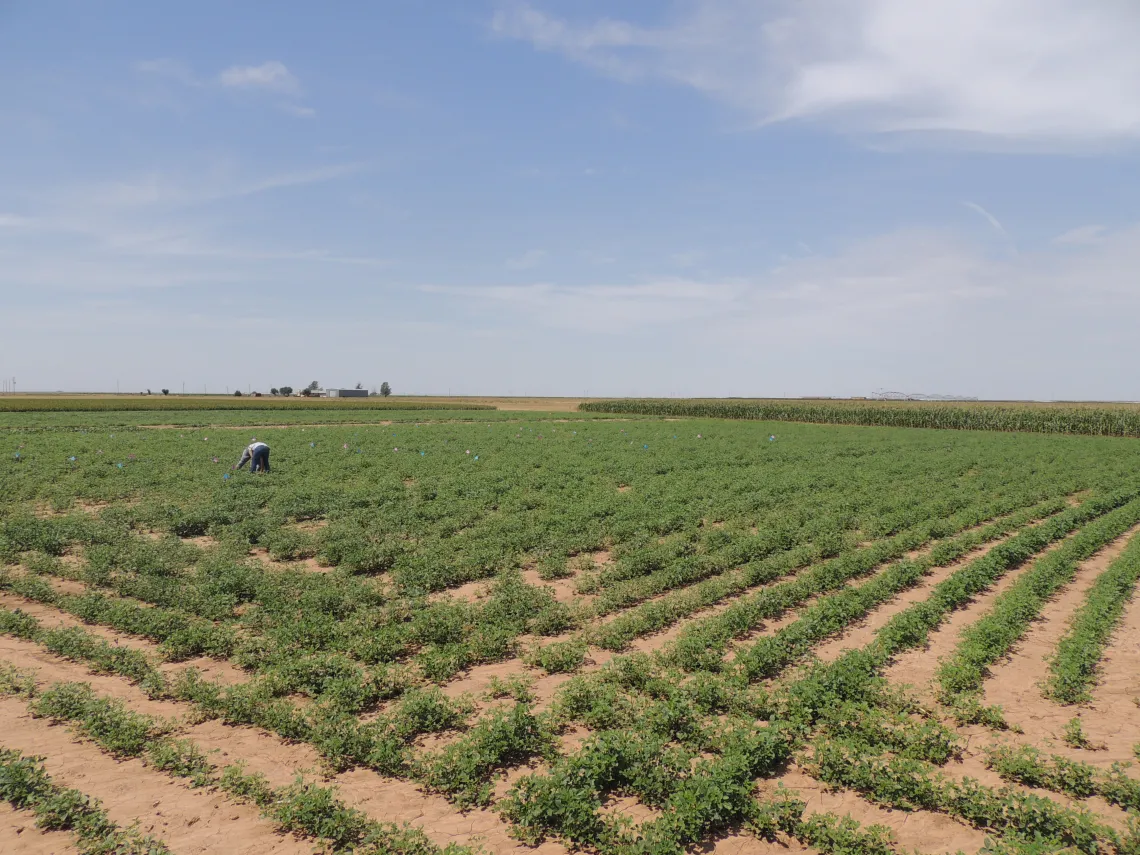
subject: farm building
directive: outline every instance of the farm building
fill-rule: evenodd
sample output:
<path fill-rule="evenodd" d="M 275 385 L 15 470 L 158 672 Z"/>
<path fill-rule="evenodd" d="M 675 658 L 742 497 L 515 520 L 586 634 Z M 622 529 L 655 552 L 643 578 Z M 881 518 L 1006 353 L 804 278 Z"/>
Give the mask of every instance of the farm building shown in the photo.
<path fill-rule="evenodd" d="M 324 392 L 329 397 L 368 397 L 369 392 L 365 389 L 329 389 Z"/>

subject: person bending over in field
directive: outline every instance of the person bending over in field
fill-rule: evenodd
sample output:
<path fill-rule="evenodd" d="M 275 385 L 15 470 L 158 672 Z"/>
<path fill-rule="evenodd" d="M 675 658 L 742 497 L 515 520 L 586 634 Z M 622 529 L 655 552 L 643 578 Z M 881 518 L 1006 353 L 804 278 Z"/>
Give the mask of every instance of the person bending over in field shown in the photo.
<path fill-rule="evenodd" d="M 268 445 L 255 439 L 249 446 L 245 448 L 235 468 L 240 470 L 249 460 L 251 472 L 263 471 L 270 472 L 269 456 L 270 450 Z"/>

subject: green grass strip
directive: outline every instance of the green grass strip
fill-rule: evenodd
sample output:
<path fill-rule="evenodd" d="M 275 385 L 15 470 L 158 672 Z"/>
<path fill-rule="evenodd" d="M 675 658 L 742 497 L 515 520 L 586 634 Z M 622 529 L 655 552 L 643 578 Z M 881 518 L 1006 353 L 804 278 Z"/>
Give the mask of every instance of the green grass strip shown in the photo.
<path fill-rule="evenodd" d="M 954 655 L 941 665 L 937 675 L 939 700 L 952 705 L 963 695 L 980 691 L 990 667 L 1008 653 L 1053 596 L 1074 578 L 1080 563 L 1123 534 L 1140 520 L 1140 499 L 1136 499 L 1091 523 L 1054 551 L 1042 557 L 1006 591 L 997 598 L 989 612 L 965 629 Z"/>
<path fill-rule="evenodd" d="M 163 841 L 148 835 L 144 836 L 133 829 L 123 829 L 111 820 L 99 801 L 74 789 L 64 788 L 53 782 L 45 769 L 41 758 L 24 756 L 21 752 L 0 746 L 0 797 L 19 810 L 29 810 L 34 813 L 37 827 L 47 831 L 68 831 L 74 836 L 78 850 L 86 855 L 167 855 L 171 852 Z"/>
<path fill-rule="evenodd" d="M 1118 627 L 1126 607 L 1133 597 L 1140 575 L 1140 537 L 1133 537 L 1125 551 L 1098 577 L 1088 592 L 1084 603 L 1074 616 L 1068 631 L 1058 644 L 1050 663 L 1050 675 L 1044 687 L 1045 696 L 1066 704 L 1074 704 L 1091 700 L 1090 690 L 1096 683 L 1099 663 L 1114 631 Z"/>

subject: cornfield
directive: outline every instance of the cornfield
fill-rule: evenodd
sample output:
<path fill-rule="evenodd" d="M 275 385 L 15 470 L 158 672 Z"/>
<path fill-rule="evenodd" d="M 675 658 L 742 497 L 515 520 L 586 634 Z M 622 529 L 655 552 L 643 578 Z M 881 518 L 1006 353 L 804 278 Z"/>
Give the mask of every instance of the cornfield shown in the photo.
<path fill-rule="evenodd" d="M 872 426 L 1005 431 L 1132 437 L 1140 436 L 1140 410 L 1124 406 L 1003 404 L 948 404 L 929 402 L 839 402 L 693 399 L 685 400 L 641 399 L 585 402 L 578 407 L 583 411 L 639 415 L 739 419 Z"/>

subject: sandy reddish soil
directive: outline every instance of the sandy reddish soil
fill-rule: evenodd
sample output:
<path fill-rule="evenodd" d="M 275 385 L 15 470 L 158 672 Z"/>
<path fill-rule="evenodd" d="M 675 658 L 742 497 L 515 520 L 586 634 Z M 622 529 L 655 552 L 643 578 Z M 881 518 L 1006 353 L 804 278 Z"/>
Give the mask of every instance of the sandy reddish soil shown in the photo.
<path fill-rule="evenodd" d="M 509 836 L 507 824 L 496 813 L 482 809 L 461 813 L 442 797 L 424 794 L 412 783 L 383 778 L 370 770 L 358 769 L 338 776 L 336 782 L 345 801 L 373 816 L 397 823 L 409 823 L 420 826 L 434 842 L 443 845 L 450 842 L 463 843 L 480 843 L 497 855 L 532 853 L 536 855 L 564 855 L 566 849 L 560 844 L 552 841 L 535 848 L 525 846 Z"/>
<path fill-rule="evenodd" d="M 567 849 L 553 840 L 534 850 L 510 837 L 508 824 L 493 810 L 459 811 L 442 797 L 424 792 L 414 782 L 388 778 L 362 768 L 332 776 L 309 745 L 289 743 L 259 728 L 227 726 L 217 721 L 197 722 L 192 705 L 151 700 L 122 677 L 94 675 L 83 666 L 49 654 L 36 644 L 0 635 L 0 660 L 34 672 L 39 685 L 61 680 L 88 681 L 98 693 L 122 699 L 132 709 L 170 720 L 220 766 L 239 761 L 277 786 L 291 783 L 299 771 L 337 786 L 343 798 L 375 819 L 419 826 L 438 844 L 453 842 L 481 845 L 492 855 L 565 855 Z M 1037 685 L 1046 674 L 1046 660 L 1093 581 L 1125 547 L 1125 535 L 1082 564 L 1076 577 L 1048 606 L 1010 658 L 996 667 L 986 687 L 986 702 L 1003 704 L 1011 721 L 1024 725 L 1028 735 L 998 734 L 977 727 L 960 729 L 967 746 L 962 760 L 945 767 L 951 777 L 969 776 L 994 787 L 1005 783 L 983 765 L 984 747 L 999 741 L 1028 743 L 1100 766 L 1132 758 L 1131 747 L 1140 740 L 1135 702 L 1140 686 L 1140 599 L 1126 612 L 1125 625 L 1108 652 L 1094 702 L 1080 711 L 1087 733 L 1109 749 L 1093 752 L 1068 748 L 1057 738 L 1064 723 L 1078 711 L 1044 700 Z M 48 770 L 62 783 L 103 799 L 113 818 L 125 825 L 138 818 L 141 830 L 161 836 L 175 852 L 309 852 L 311 843 L 280 835 L 251 808 L 242 807 L 218 792 L 196 791 L 135 761 L 117 762 L 63 728 L 29 717 L 22 700 L 0 699 L 1 744 L 49 756 Z M 778 780 L 808 802 L 808 812 L 830 811 L 891 829 L 900 850 L 942 853 L 978 851 L 987 835 L 943 814 L 886 810 L 849 791 L 832 792 L 794 765 Z M 902 655 L 887 674 L 893 681 L 927 687 L 941 657 L 952 651 L 962 629 L 986 612 L 995 598 L 1033 565 L 1029 561 L 949 619 L 931 638 L 929 648 Z M 546 709 L 572 675 L 548 675 L 518 659 L 475 667 L 442 687 L 447 696 L 471 695 L 479 716 L 500 702 L 485 698 L 492 679 L 524 674 L 530 678 L 539 709 Z M 868 641 L 882 625 L 960 567 L 997 544 L 982 546 L 950 567 L 936 568 L 918 585 L 875 610 L 868 618 L 815 649 L 824 661 Z M 0 807 L 0 852 L 75 852 L 68 835 L 36 831 L 30 816 Z M 761 841 L 740 829 L 708 842 L 701 851 L 724 855 L 769 855 L 810 851 L 791 840 Z M 25 609 L 50 627 L 82 625 L 78 620 L 55 608 L 0 591 L 0 606 Z M 689 624 L 725 609 L 734 597 L 683 620 L 659 634 L 634 641 L 633 650 L 653 653 L 671 642 Z M 1075 801 L 1048 791 L 1032 791 L 1059 804 L 1088 807 L 1113 826 L 1124 827 L 1124 812 L 1098 799 Z M 163 663 L 164 670 L 193 666 L 226 683 L 248 679 L 248 675 L 228 663 L 202 659 L 187 663 Z M 533 568 L 523 568 L 528 583 L 550 587 L 560 601 L 579 605 L 586 599 L 575 592 L 575 576 L 546 583 Z M 637 824 L 658 815 L 634 798 L 613 798 L 603 808 L 608 815 L 625 815 Z M 103 627 L 85 627 L 105 639 L 161 658 L 156 644 Z M 479 580 L 432 596 L 474 600 L 485 594 L 493 580 Z M 522 776 L 544 767 L 536 763 L 507 770 L 494 784 L 498 799 Z M 776 632 L 802 615 L 803 606 L 762 626 L 738 644 Z M 417 752 L 432 753 L 458 738 L 458 731 L 417 738 Z M 577 726 L 559 735 L 562 754 L 578 750 L 591 731 Z M 591 647 L 585 673 L 601 667 L 613 654 Z M 305 568 L 308 562 L 271 562 L 262 549 L 252 555 L 273 568 Z M 595 569 L 613 559 L 605 551 L 592 554 Z M 187 538 L 206 549 L 215 545 L 211 538 Z M 574 571 L 590 564 L 572 558 Z M 540 643 L 573 638 L 575 631 Z M 771 791 L 777 781 L 764 781 L 760 788 Z M 297 524 L 314 531 L 322 522 Z"/>
<path fill-rule="evenodd" d="M 885 675 L 891 682 L 898 684 L 910 684 L 924 694 L 929 692 L 929 683 L 934 678 L 941 660 L 951 654 L 959 642 L 962 630 L 987 613 L 997 598 L 1014 584 L 1027 571 L 1034 566 L 1035 559 L 1031 559 L 1002 576 L 990 589 L 977 597 L 966 607 L 953 612 L 939 628 L 930 634 L 927 648 L 907 652 L 897 658 L 892 666 L 887 669 Z M 1035 557 L 1039 557 L 1059 547 L 1063 540 L 1052 544 Z"/>
<path fill-rule="evenodd" d="M 0 592 L 0 606 L 12 610 L 18 609 L 31 616 L 37 618 L 45 629 L 80 627 L 91 633 L 116 645 L 151 653 L 157 654 L 157 646 L 147 640 L 126 634 L 104 626 L 85 624 L 77 618 L 54 607 L 7 592 Z"/>
<path fill-rule="evenodd" d="M 711 855 L 800 855 L 800 853 L 814 853 L 817 851 L 805 847 L 794 839 L 779 835 L 775 841 L 770 842 L 745 833 L 735 833 L 716 839 L 708 849 L 700 850 Z"/>
<path fill-rule="evenodd" d="M 422 824 L 426 833 L 437 843 L 483 841 L 497 854 L 530 851 L 509 837 L 505 823 L 493 811 L 462 812 L 441 797 L 423 793 L 414 783 L 386 778 L 368 770 L 359 769 L 331 778 L 347 802 L 360 808 L 377 820 Z M 249 770 L 264 773 L 275 785 L 290 784 L 298 771 L 320 772 L 323 764 L 311 746 L 288 743 L 272 734 L 251 727 L 233 727 L 212 721 L 194 725 L 180 732 L 210 753 L 219 766 L 243 760 Z M 34 644 L 0 636 L 0 659 L 26 670 L 34 670 L 38 685 L 64 680 L 89 682 L 99 694 L 123 699 L 131 709 L 147 714 L 184 721 L 193 715 L 192 706 L 175 702 L 152 701 L 122 678 L 93 675 L 81 666 L 39 651 Z M 0 727 L 6 727 L 5 709 L 15 718 L 27 717 L 19 700 L 0 701 Z M 204 852 L 255 852 L 279 850 L 216 848 L 175 849 L 179 851 Z M 71 738 L 65 729 L 38 722 L 31 722 L 65 741 Z M 561 855 L 566 851 L 559 844 L 551 843 L 537 849 L 539 855 Z M 104 799 L 103 791 L 68 782 L 72 786 Z M 175 841 L 162 826 L 153 828 L 174 848 Z M 54 742 L 35 750 L 51 753 L 61 750 Z M 0 743 L 25 750 L 5 737 Z M 180 786 L 167 777 L 153 773 L 176 788 Z M 78 746 L 99 754 L 95 746 Z M 112 766 L 116 762 L 102 755 Z M 129 786 L 129 774 L 122 785 Z M 279 851 L 294 851 L 286 846 Z"/>
<path fill-rule="evenodd" d="M 140 831 L 160 837 L 177 853 L 199 853 L 238 852 L 254 855 L 276 853 L 311 853 L 312 843 L 281 836 L 254 808 L 234 802 L 218 791 L 192 790 L 136 760 L 117 761 L 89 743 L 75 741 L 68 730 L 31 717 L 18 699 L 0 699 L 0 727 L 5 745 L 29 755 L 44 755 L 46 770 L 58 784 L 76 789 L 100 799 L 110 818 L 125 828 L 138 821 Z"/>
<path fill-rule="evenodd" d="M 1027 633 L 1010 657 L 992 669 L 992 675 L 985 684 L 985 703 L 1001 705 L 1009 721 L 1020 726 L 1038 739 L 1049 734 L 1057 741 L 1056 753 L 1066 753 L 1100 765 L 1133 760 L 1131 746 L 1140 741 L 1140 719 L 1130 691 L 1116 697 L 1102 693 L 1092 707 L 1084 709 L 1062 706 L 1043 697 L 1040 685 L 1048 676 L 1048 657 L 1067 630 L 1070 619 L 1080 606 L 1094 581 L 1123 551 L 1131 537 L 1140 531 L 1139 525 L 1081 565 L 1074 579 L 1042 612 L 1040 619 Z M 1077 712 L 1081 715 L 1083 727 L 1094 742 L 1105 743 L 1109 748 L 1104 751 L 1092 752 L 1069 749 L 1059 740 L 1063 727 Z M 1117 638 L 1129 637 L 1125 632 Z"/>
<path fill-rule="evenodd" d="M 926 811 L 898 811 L 877 806 L 850 791 L 832 791 L 794 766 L 780 779 L 762 782 L 762 789 L 769 793 L 775 792 L 777 785 L 781 784 L 808 804 L 807 814 L 832 811 L 840 815 L 848 815 L 865 826 L 880 824 L 893 832 L 901 848 L 907 851 L 915 850 L 932 855 L 936 853 L 975 852 L 984 844 L 986 834 L 942 814 Z"/>
<path fill-rule="evenodd" d="M 147 653 L 157 660 L 162 659 L 159 646 L 146 639 L 99 625 L 85 624 L 77 618 L 52 606 L 44 604 L 7 592 L 0 592 L 0 606 L 10 609 L 18 609 L 40 620 L 42 626 L 48 629 L 78 627 L 113 644 Z M 176 663 L 162 663 L 159 668 L 169 675 L 192 666 L 198 668 L 208 679 L 216 679 L 227 684 L 242 682 L 248 678 L 247 674 L 230 663 L 201 657 L 192 660 Z M 0 637 L 0 647 L 4 639 Z"/>
<path fill-rule="evenodd" d="M 870 642 L 876 633 L 896 615 L 912 605 L 925 599 L 933 588 L 963 566 L 983 556 L 1005 539 L 982 546 L 968 553 L 958 561 L 948 566 L 935 568 L 918 584 L 875 610 L 862 621 L 852 625 L 841 635 L 817 647 L 816 653 L 823 662 L 833 661 L 847 650 L 863 646 Z"/>
<path fill-rule="evenodd" d="M 75 847 L 71 834 L 64 832 L 42 831 L 35 826 L 34 814 L 30 811 L 17 811 L 4 801 L 0 801 L 0 852 L 16 855 L 78 855 L 79 850 Z"/>
<path fill-rule="evenodd" d="M 330 573 L 336 568 L 332 566 L 325 567 L 319 564 L 315 558 L 307 558 L 294 560 L 278 561 L 271 558 L 267 549 L 260 547 L 255 547 L 250 550 L 250 556 L 256 559 L 272 570 L 296 570 L 315 573 Z"/>

